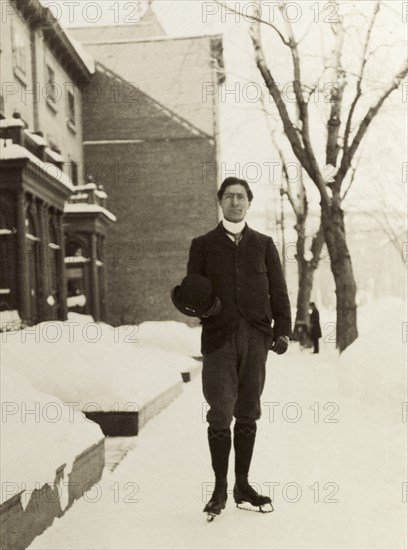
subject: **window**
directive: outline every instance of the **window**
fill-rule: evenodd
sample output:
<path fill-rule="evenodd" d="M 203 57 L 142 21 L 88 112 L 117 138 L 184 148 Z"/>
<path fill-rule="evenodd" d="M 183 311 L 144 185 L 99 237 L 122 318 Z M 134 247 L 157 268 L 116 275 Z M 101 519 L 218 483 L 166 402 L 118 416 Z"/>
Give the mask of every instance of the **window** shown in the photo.
<path fill-rule="evenodd" d="M 72 258 L 76 257 L 77 258 L 84 259 L 84 255 L 87 253 L 86 246 L 84 247 L 83 243 L 80 242 L 74 239 L 69 239 L 71 240 L 66 241 L 65 252 L 66 250 L 66 256 Z"/>
<path fill-rule="evenodd" d="M 70 163 L 71 173 L 70 175 L 73 185 L 76 186 L 78 185 L 78 163 L 74 161 L 71 161 Z"/>
<path fill-rule="evenodd" d="M 73 92 L 69 90 L 67 92 L 67 98 L 68 116 L 68 120 L 74 127 L 75 125 L 75 97 Z"/>
<path fill-rule="evenodd" d="M 26 57 L 26 46 L 24 36 L 22 30 L 17 28 L 15 24 L 12 24 L 11 29 L 12 55 L 13 69 L 16 75 L 25 82 L 26 72 L 26 66 L 27 62 Z"/>
<path fill-rule="evenodd" d="M 55 105 L 58 99 L 58 91 L 57 86 L 55 80 L 55 73 L 53 69 L 50 65 L 46 65 L 46 88 L 45 92 L 47 104 L 53 107 L 54 111 L 56 109 Z"/>
<path fill-rule="evenodd" d="M 67 304 L 69 309 L 81 313 L 87 313 L 87 292 L 86 273 L 87 271 L 86 264 L 89 260 L 83 255 L 87 253 L 81 241 L 69 237 L 66 241 L 66 255 L 65 259 L 66 269 L 67 291 Z"/>
<path fill-rule="evenodd" d="M 17 269 L 16 246 L 13 210 L 14 212 L 14 206 L 11 197 L 7 195 L 0 197 L 0 261 L 1 265 L 0 274 L 0 311 L 13 310 L 17 309 Z"/>

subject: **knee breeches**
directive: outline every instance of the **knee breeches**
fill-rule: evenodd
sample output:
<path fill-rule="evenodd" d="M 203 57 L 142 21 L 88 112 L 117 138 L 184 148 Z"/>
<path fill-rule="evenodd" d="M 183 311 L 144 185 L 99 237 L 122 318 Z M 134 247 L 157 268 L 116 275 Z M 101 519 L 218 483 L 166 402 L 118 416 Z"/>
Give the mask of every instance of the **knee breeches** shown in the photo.
<path fill-rule="evenodd" d="M 253 326 L 249 321 L 242 317 L 236 330 L 230 336 L 223 346 L 207 355 L 203 359 L 202 383 L 204 396 L 210 407 L 207 413 L 207 420 L 213 429 L 224 429 L 229 427 L 234 416 L 238 422 L 245 423 L 252 422 L 260 418 L 261 414 L 260 398 L 264 387 L 265 379 L 265 366 L 270 343 L 270 336 Z"/>

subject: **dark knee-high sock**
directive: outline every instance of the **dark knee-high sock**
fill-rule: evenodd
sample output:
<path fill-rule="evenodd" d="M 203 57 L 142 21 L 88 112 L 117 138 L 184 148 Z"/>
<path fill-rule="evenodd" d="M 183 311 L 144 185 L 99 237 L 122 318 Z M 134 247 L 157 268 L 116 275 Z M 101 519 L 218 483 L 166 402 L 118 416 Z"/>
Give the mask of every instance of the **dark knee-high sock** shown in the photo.
<path fill-rule="evenodd" d="M 256 435 L 257 426 L 255 421 L 248 423 L 240 423 L 236 422 L 234 428 L 234 438 L 235 460 L 235 476 L 247 477 L 248 475 L 252 457 Z"/>
<path fill-rule="evenodd" d="M 208 429 L 208 439 L 212 464 L 216 479 L 223 479 L 227 478 L 229 457 L 231 446 L 231 432 L 230 428 L 226 429 L 214 429 L 210 427 Z"/>

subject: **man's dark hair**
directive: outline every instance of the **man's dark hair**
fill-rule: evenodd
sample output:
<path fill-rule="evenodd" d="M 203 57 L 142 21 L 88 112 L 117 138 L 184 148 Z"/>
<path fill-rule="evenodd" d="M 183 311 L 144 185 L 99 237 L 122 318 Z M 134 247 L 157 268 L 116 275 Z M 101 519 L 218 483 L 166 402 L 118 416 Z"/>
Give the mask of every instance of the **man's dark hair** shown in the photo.
<path fill-rule="evenodd" d="M 253 194 L 250 188 L 248 183 L 245 180 L 234 177 L 227 177 L 222 183 L 220 188 L 217 193 L 217 198 L 222 201 L 222 198 L 226 189 L 230 186 L 238 184 L 243 186 L 245 188 L 249 202 L 253 201 Z"/>

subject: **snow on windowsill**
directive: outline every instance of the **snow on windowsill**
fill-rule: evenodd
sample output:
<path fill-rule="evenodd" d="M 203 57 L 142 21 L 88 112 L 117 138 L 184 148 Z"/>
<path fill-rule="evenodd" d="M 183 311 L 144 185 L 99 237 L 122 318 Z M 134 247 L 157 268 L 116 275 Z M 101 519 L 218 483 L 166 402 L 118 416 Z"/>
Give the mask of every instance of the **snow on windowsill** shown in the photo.
<path fill-rule="evenodd" d="M 68 256 L 70 257 L 65 257 L 64 262 L 65 260 L 65 264 L 78 263 L 85 263 L 90 262 L 90 259 L 83 256 Z"/>

